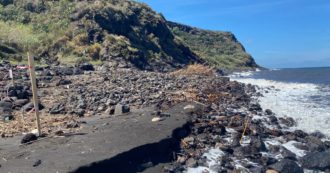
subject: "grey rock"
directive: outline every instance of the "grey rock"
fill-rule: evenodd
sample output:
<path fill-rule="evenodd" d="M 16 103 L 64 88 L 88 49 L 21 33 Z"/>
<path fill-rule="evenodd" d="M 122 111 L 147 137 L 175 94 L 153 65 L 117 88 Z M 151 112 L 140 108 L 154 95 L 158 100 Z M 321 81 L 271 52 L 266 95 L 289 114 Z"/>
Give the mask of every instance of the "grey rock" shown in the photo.
<path fill-rule="evenodd" d="M 37 167 L 37 166 L 41 165 L 42 161 L 40 160 L 36 160 L 34 164 L 33 163 L 33 167 Z"/>
<path fill-rule="evenodd" d="M 21 141 L 22 145 L 23 144 L 33 141 L 37 140 L 38 138 L 36 135 L 32 133 L 27 133 L 29 134 L 24 135 Z"/>
<path fill-rule="evenodd" d="M 269 166 L 269 168 L 270 168 L 277 171 L 281 173 L 304 173 L 303 169 L 294 161 L 287 159 L 282 159 L 282 160 L 276 163 Z"/>
<path fill-rule="evenodd" d="M 58 104 L 54 105 L 51 109 L 50 107 L 49 113 L 52 114 L 61 114 L 65 113 L 65 108 L 63 104 Z"/>
<path fill-rule="evenodd" d="M 303 167 L 308 169 L 312 169 L 325 171 L 326 169 L 330 169 L 330 153 L 324 152 L 317 152 L 313 153 L 310 153 L 306 155 L 301 158 L 300 162 L 302 166 Z"/>
<path fill-rule="evenodd" d="M 186 166 L 189 167 L 196 167 L 197 166 L 197 162 L 196 159 L 192 158 L 189 158 L 186 162 Z"/>
<path fill-rule="evenodd" d="M 121 108 L 121 110 L 123 114 L 126 113 L 130 112 L 131 109 L 130 109 L 129 105 L 123 105 Z"/>
<path fill-rule="evenodd" d="M 284 158 L 292 160 L 296 160 L 296 154 L 295 154 L 289 150 L 284 147 L 282 147 L 281 150 L 281 154 L 283 157 Z"/>

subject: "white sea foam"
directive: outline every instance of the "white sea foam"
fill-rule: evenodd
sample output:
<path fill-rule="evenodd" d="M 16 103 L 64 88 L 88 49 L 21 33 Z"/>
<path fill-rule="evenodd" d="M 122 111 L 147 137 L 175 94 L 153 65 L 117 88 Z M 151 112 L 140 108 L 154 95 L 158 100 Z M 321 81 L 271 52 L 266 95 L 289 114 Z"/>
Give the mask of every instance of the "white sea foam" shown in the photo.
<path fill-rule="evenodd" d="M 279 82 L 268 80 L 263 79 L 241 78 L 235 77 L 231 79 L 244 83 L 249 83 L 260 87 L 260 91 L 264 97 L 259 97 L 260 104 L 263 109 L 270 109 L 275 112 L 277 117 L 282 117 L 286 116 L 294 118 L 297 122 L 297 126 L 292 129 L 300 129 L 309 132 L 320 131 L 330 137 L 330 107 L 325 107 L 317 103 L 311 101 L 310 97 L 317 95 L 321 95 L 323 93 L 320 90 L 318 85 L 305 83 L 291 83 Z"/>
<path fill-rule="evenodd" d="M 203 154 L 204 158 L 205 156 L 207 160 L 208 167 L 200 167 L 202 166 L 195 168 L 188 168 L 187 172 L 185 173 L 206 173 L 204 172 L 212 173 L 216 173 L 216 169 L 215 171 L 213 168 L 221 163 L 219 159 L 220 157 L 225 155 L 225 153 L 219 149 L 210 149 L 209 151 Z"/>
<path fill-rule="evenodd" d="M 294 144 L 300 143 L 295 141 L 290 141 L 288 142 L 284 144 L 283 143 L 283 147 L 284 147 L 294 153 L 299 157 L 304 157 L 302 156 L 306 155 L 306 151 L 304 150 L 298 149 Z"/>

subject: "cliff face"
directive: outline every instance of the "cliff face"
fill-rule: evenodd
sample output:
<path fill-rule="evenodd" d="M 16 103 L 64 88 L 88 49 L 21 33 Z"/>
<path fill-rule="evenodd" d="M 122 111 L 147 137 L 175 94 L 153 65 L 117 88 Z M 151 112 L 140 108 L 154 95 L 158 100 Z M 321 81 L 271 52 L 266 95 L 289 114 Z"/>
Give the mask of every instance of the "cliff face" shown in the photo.
<path fill-rule="evenodd" d="M 228 33 L 206 31 L 166 21 L 163 16 L 155 12 L 145 4 L 127 0 L 99 0 L 95 1 L 81 0 L 63 0 L 53 1 L 31 0 L 0 0 L 0 59 L 8 59 L 12 61 L 22 61 L 26 59 L 25 52 L 32 51 L 39 62 L 48 63 L 77 63 L 85 61 L 113 61 L 147 70 L 169 70 L 193 63 L 204 63 L 205 59 L 209 64 L 219 67 L 233 67 L 229 62 L 234 61 L 234 67 L 256 66 L 253 59 L 244 52 L 244 48 L 237 42 L 234 36 Z M 249 58 L 251 62 L 244 61 Z M 221 44 L 225 41 L 226 45 Z M 198 45 L 202 45 L 199 49 Z"/>
<path fill-rule="evenodd" d="M 210 64 L 214 66 L 231 70 L 240 69 L 252 69 L 258 67 L 251 55 L 246 52 L 243 46 L 236 38 L 233 34 L 229 32 L 213 31 L 205 30 L 173 22 L 168 22 L 168 25 L 171 29 L 174 34 L 183 40 L 188 47 L 195 53 Z"/>

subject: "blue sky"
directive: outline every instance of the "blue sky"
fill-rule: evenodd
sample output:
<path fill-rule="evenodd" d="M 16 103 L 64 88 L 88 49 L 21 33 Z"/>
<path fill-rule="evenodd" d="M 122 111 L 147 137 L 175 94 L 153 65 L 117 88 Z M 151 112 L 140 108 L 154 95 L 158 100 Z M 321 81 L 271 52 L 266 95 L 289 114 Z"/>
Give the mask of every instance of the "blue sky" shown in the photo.
<path fill-rule="evenodd" d="M 258 64 L 270 68 L 293 67 L 330 66 L 330 0 L 138 0 L 146 3 L 158 12 L 160 12 L 169 20 L 178 22 L 206 29 L 225 31 L 229 31 L 233 32 L 249 53 L 254 57 Z"/>

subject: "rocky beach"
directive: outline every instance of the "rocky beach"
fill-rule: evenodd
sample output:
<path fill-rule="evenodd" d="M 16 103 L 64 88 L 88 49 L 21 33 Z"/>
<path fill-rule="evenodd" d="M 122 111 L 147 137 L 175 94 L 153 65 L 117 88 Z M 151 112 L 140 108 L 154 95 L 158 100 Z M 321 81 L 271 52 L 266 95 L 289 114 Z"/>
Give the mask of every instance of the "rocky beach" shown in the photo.
<path fill-rule="evenodd" d="M 40 146 L 44 153 L 51 152 L 44 146 L 56 147 L 62 139 L 56 138 L 63 135 L 66 140 L 63 144 L 77 145 L 76 150 L 84 151 L 79 145 L 72 142 L 78 138 L 81 142 L 88 139 L 84 135 L 97 137 L 101 133 L 103 139 L 110 139 L 117 134 L 101 132 L 112 127 L 112 122 L 123 117 L 127 119 L 136 119 L 135 111 L 139 114 L 146 124 L 173 124 L 173 130 L 185 124 L 178 136 L 176 133 L 170 146 L 177 144 L 176 149 L 161 155 L 170 155 L 170 159 L 160 165 L 152 159 L 157 153 L 149 152 L 148 156 L 136 164 L 131 164 L 126 160 L 120 160 L 124 172 L 137 172 L 137 168 L 124 170 L 125 167 L 146 167 L 139 171 L 149 171 L 158 166 L 157 172 L 253 172 L 284 172 L 329 171 L 329 152 L 330 142 L 326 140 L 326 136 L 319 132 L 309 134 L 300 130 L 290 130 L 290 127 L 295 126 L 295 122 L 291 117 L 279 118 L 270 110 L 263 110 L 254 98 L 263 96 L 256 91 L 255 86 L 232 81 L 218 72 L 202 65 L 194 65 L 178 71 L 165 73 L 141 71 L 137 69 L 120 67 L 109 64 L 98 66 L 86 63 L 71 67 L 47 67 L 37 68 L 40 103 L 42 107 L 42 127 L 43 137 L 37 138 L 33 133 L 35 126 L 34 113 L 27 113 L 32 109 L 31 102 L 31 93 L 28 78 L 20 80 L 20 76 L 16 76 L 15 81 L 21 81 L 12 86 L 7 74 L 8 68 L 17 68 L 8 63 L 1 65 L 1 84 L 5 91 L 1 98 L 1 138 L 0 151 L 1 155 L 0 168 L 9 172 L 15 162 L 22 162 L 23 167 L 29 167 L 29 162 L 36 160 L 42 162 L 36 166 L 32 163 L 26 172 L 42 172 L 50 168 L 48 160 L 53 160 L 52 156 L 35 156 L 34 160 L 29 158 Z M 101 169 L 105 165 L 98 162 L 104 158 L 102 154 L 84 162 L 68 161 L 63 165 L 69 165 L 70 170 L 62 166 L 51 168 L 60 172 L 89 172 L 100 169 L 104 172 L 112 172 L 111 166 Z M 176 127 L 173 122 L 172 117 L 186 117 Z M 155 142 L 167 139 L 167 137 L 160 137 L 163 131 L 151 132 L 158 136 Z M 20 145 L 14 150 L 7 145 L 9 141 L 17 145 L 21 142 L 29 144 Z M 130 127 L 140 121 L 136 120 L 121 130 L 131 132 Z M 96 148 L 104 149 L 104 142 L 92 144 Z M 132 143 L 132 147 L 137 148 L 141 145 Z M 108 124 L 104 122 L 104 118 L 110 119 Z M 102 128 L 98 128 L 96 122 L 101 123 Z M 15 69 L 13 74 L 23 74 L 18 73 Z M 159 149 L 167 151 L 167 147 Z M 148 116 L 140 113 L 145 111 Z M 116 166 L 116 171 L 121 170 Z M 91 143 L 86 141 L 82 143 Z"/>
<path fill-rule="evenodd" d="M 311 69 L 279 70 L 276 78 L 234 78 L 233 76 L 262 69 L 268 77 L 274 74 L 259 66 L 232 32 L 203 29 L 167 20 L 163 14 L 155 11 L 144 2 L 129 0 L 58 0 L 54 1 L 34 0 L 0 0 L 0 173 L 137 173 L 238 173 L 303 173 L 330 172 L 329 108 L 330 82 L 328 76 L 330 69 Z M 41 129 L 37 129 L 34 103 L 30 75 L 30 69 L 35 69 L 39 112 Z M 257 33 L 256 28 L 248 30 L 245 25 L 257 22 L 246 22 L 244 17 L 244 22 L 237 28 L 244 29 L 244 33 Z M 318 84 L 293 84 L 284 82 L 299 82 L 299 76 L 308 82 L 322 82 Z M 240 11 L 242 3 L 235 2 L 228 9 Z M 256 5 L 246 5 L 249 9 L 253 7 L 264 8 L 260 12 L 269 5 L 256 3 Z M 268 55 L 280 51 L 266 51 L 266 47 L 259 48 Z M 273 80 L 285 76 L 287 81 L 280 83 Z M 32 62 L 30 58 L 34 59 L 35 65 L 29 66 L 27 61 Z M 264 36 L 248 36 L 244 38 L 264 38 Z M 199 3 L 192 2 L 189 6 L 198 6 L 199 12 Z M 178 10 L 187 6 L 185 1 Z M 220 28 L 225 28 L 229 24 L 223 23 Z M 266 62 L 279 63 L 268 59 L 262 62 Z M 272 44 L 267 50 L 275 50 Z M 243 40 L 252 44 L 252 39 Z M 211 27 L 216 26 L 214 22 L 210 22 Z M 276 2 L 270 5 L 282 5 Z M 293 65 L 285 62 L 285 66 Z"/>

